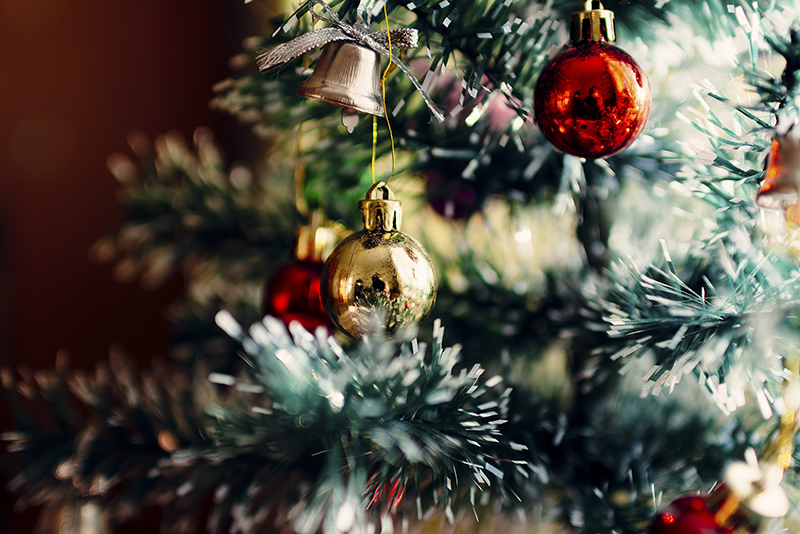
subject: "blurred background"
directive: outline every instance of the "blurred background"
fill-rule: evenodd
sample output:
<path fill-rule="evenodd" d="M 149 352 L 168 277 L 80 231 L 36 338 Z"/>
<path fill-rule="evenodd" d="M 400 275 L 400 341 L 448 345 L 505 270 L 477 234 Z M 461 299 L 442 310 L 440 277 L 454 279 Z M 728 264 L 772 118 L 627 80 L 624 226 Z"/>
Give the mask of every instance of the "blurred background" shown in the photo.
<path fill-rule="evenodd" d="M 256 33 L 268 10 L 262 3 L 224 0 L 0 0 L 0 366 L 40 368 L 53 367 L 57 351 L 69 352 L 73 367 L 92 368 L 97 360 L 105 359 L 112 344 L 123 347 L 143 368 L 155 354 L 166 355 L 170 329 L 162 311 L 182 294 L 182 282 L 177 275 L 158 291 L 147 292 L 135 284 L 123 285 L 113 279 L 111 267 L 92 263 L 87 252 L 119 219 L 120 211 L 115 199 L 116 182 L 105 166 L 111 152 L 131 153 L 126 141 L 127 132 L 137 128 L 151 138 L 175 128 L 189 139 L 197 126 L 211 126 L 230 161 L 245 160 L 253 153 L 253 137 L 230 117 L 210 111 L 211 85 L 229 75 L 228 58 L 241 50 L 241 37 Z M 0 533 L 27 534 L 33 530 L 38 510 L 13 513 L 13 494 L 0 492 Z M 116 528 L 117 533 L 155 531 L 158 523 L 145 517 L 139 523 Z M 0 400 L 0 430 L 7 430 L 11 423 L 5 399 Z M 0 472 L 0 482 L 4 487 L 8 478 Z"/>

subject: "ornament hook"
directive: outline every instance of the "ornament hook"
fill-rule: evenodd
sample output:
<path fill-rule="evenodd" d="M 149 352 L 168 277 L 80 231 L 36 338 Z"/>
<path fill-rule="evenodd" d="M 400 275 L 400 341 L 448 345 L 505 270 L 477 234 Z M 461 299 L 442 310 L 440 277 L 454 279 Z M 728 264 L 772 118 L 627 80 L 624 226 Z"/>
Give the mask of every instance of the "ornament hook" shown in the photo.
<path fill-rule="evenodd" d="M 614 12 L 610 10 L 605 9 L 601 1 L 597 0 L 585 0 L 582 11 L 575 12 L 571 14 L 570 39 L 576 42 L 584 40 L 595 41 L 603 41 L 612 42 L 616 40 L 614 18 Z"/>
<path fill-rule="evenodd" d="M 400 201 L 396 200 L 392 191 L 383 181 L 379 181 L 369 188 L 365 200 L 359 201 L 359 207 L 363 212 L 363 219 L 365 230 L 369 232 L 374 231 L 391 232 L 400 230 L 402 211 Z"/>

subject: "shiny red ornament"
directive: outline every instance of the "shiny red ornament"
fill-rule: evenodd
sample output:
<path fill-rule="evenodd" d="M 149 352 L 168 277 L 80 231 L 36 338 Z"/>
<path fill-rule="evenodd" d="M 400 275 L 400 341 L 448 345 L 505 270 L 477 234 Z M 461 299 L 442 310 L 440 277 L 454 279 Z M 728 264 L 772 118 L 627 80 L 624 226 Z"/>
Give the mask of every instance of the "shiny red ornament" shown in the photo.
<path fill-rule="evenodd" d="M 647 530 L 647 534 L 732 534 L 736 531 L 719 525 L 715 517 L 715 513 L 710 510 L 705 496 L 696 495 L 679 497 L 669 503 L 666 508 L 657 513 L 653 521 Z"/>
<path fill-rule="evenodd" d="M 648 78 L 642 69 L 630 55 L 608 42 L 584 40 L 561 52 L 543 71 L 536 85 L 534 100 L 534 113 L 539 130 L 555 148 L 567 154 L 591 159 L 604 158 L 618 153 L 628 147 L 642 132 L 650 115 L 652 99 Z"/>
<path fill-rule="evenodd" d="M 616 39 L 613 12 L 605 9 L 599 0 L 585 0 L 583 9 L 571 15 L 570 35 L 572 46 L 559 53 L 542 72 L 535 88 L 534 101 L 535 120 L 540 130 L 556 149 L 571 155 L 592 159 L 608 157 L 625 149 L 637 138 L 644 128 L 650 114 L 652 99 L 648 78 L 642 69 L 630 55 L 610 43 Z"/>
<path fill-rule="evenodd" d="M 291 321 L 297 321 L 306 329 L 313 332 L 318 326 L 324 326 L 329 332 L 333 330 L 333 326 L 322 305 L 320 294 L 320 280 L 322 272 L 323 262 L 310 260 L 300 260 L 288 264 L 278 270 L 268 283 L 266 288 L 263 305 L 263 313 L 279 318 L 288 325 Z"/>

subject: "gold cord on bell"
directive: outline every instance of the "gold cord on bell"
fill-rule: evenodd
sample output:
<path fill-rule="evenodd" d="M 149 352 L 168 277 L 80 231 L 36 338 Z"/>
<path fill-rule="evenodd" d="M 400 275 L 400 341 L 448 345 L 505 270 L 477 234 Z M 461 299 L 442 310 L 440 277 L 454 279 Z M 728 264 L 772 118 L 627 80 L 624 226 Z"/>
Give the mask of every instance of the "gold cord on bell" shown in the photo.
<path fill-rule="evenodd" d="M 375 164 L 376 156 L 377 134 L 377 116 L 373 115 L 372 126 L 372 146 L 371 169 L 371 173 L 372 183 L 375 184 Z"/>
<path fill-rule="evenodd" d="M 302 148 L 301 144 L 302 130 L 302 124 L 300 124 L 297 131 L 295 147 L 295 156 L 296 160 L 294 172 L 294 191 L 296 208 L 301 215 L 308 215 L 309 211 L 308 205 L 305 199 L 303 188 L 304 188 L 305 168 L 302 158 Z"/>
<path fill-rule="evenodd" d="M 392 160 L 392 168 L 391 173 L 386 182 L 388 184 L 391 180 L 395 172 L 396 157 L 392 130 L 389 119 L 389 113 L 386 105 L 385 88 L 386 80 L 388 75 L 391 71 L 392 64 L 391 57 L 392 51 L 391 34 L 389 30 L 389 23 L 386 5 L 385 2 L 383 6 L 386 24 L 389 55 L 389 62 L 381 80 L 381 88 L 384 113 L 387 123 L 387 127 L 389 131 Z"/>
<path fill-rule="evenodd" d="M 392 167 L 390 175 L 386 182 L 388 184 L 394 175 L 396 164 L 396 156 L 392 129 L 389 118 L 389 113 L 386 104 L 386 94 L 385 87 L 387 78 L 392 69 L 393 64 L 391 60 L 392 54 L 392 48 L 391 35 L 389 28 L 388 12 L 385 3 L 383 7 L 385 17 L 389 56 L 389 62 L 386 69 L 382 75 L 380 84 L 383 108 L 390 137 L 390 141 L 392 161 Z M 377 136 L 377 117 L 373 114 L 373 139 L 372 150 L 371 171 L 372 183 L 375 184 L 375 167 Z"/>

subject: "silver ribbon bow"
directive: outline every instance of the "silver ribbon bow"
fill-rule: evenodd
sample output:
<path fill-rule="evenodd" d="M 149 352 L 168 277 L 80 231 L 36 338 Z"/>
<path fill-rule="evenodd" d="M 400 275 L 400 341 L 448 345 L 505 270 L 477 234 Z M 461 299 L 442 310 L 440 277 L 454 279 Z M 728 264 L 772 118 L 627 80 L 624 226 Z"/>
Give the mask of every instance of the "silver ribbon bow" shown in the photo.
<path fill-rule="evenodd" d="M 281 65 L 317 47 L 336 41 L 351 41 L 366 47 L 389 59 L 406 74 L 422 97 L 433 115 L 440 121 L 444 120 L 443 113 L 430 97 L 408 67 L 394 54 L 389 51 L 389 37 L 393 48 L 415 48 L 418 44 L 418 33 L 416 29 L 406 28 L 387 31 L 370 32 L 360 16 L 355 25 L 350 25 L 341 21 L 328 5 L 320 0 L 309 0 L 307 5 L 313 19 L 327 22 L 331 26 L 301 35 L 290 41 L 259 53 L 256 57 L 256 62 L 261 73 Z M 314 5 L 320 5 L 327 17 L 313 11 Z"/>

